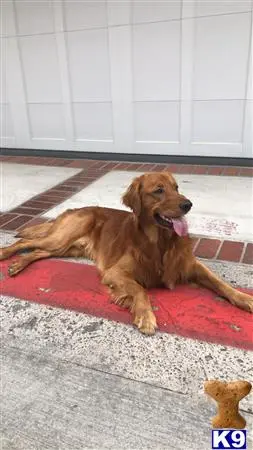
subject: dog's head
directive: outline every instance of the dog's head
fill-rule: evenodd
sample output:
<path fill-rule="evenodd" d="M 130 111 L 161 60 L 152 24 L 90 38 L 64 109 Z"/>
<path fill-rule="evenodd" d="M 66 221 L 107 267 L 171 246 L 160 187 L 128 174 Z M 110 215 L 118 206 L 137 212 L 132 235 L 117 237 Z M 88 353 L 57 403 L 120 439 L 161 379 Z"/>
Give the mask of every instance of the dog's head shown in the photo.
<path fill-rule="evenodd" d="M 173 229 L 180 236 L 188 234 L 187 224 L 183 216 L 192 208 L 192 202 L 179 192 L 177 183 L 171 173 L 164 171 L 166 172 L 147 173 L 137 178 L 135 178 L 127 190 L 122 199 L 124 204 L 132 210 L 137 217 L 141 217 L 156 224 L 161 227 Z"/>

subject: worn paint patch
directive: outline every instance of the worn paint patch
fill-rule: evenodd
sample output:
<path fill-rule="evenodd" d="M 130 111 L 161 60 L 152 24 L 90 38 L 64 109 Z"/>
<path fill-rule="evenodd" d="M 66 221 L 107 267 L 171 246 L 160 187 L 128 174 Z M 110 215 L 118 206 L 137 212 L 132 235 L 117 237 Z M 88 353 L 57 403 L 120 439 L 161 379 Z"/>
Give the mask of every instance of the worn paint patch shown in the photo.
<path fill-rule="evenodd" d="M 1 270 L 0 273 L 0 281 L 4 280 L 5 278 L 5 276 L 3 272 Z"/>
<path fill-rule="evenodd" d="M 252 332 L 252 316 L 248 313 L 237 308 L 227 302 L 221 302 L 216 295 L 208 290 L 186 286 L 180 286 L 173 290 L 155 289 L 149 291 L 156 314 L 159 330 L 169 333 L 201 340 L 219 343 L 247 349 L 253 349 Z M 107 292 L 100 282 L 97 270 L 94 266 L 72 263 L 56 260 L 49 260 L 35 263 L 24 271 L 14 278 L 7 277 L 1 283 L 1 289 L 3 294 L 40 303 L 79 311 L 96 316 L 131 324 L 131 316 L 129 312 L 111 303 Z M 8 262 L 4 262 L 2 271 L 7 274 Z M 47 287 L 39 290 L 43 286 Z"/>

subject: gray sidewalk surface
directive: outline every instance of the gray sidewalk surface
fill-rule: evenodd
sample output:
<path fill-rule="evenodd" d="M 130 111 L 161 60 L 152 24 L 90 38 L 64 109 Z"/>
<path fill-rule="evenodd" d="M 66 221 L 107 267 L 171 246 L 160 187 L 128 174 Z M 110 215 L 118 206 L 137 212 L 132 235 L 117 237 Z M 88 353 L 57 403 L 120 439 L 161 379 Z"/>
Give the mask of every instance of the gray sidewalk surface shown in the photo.
<path fill-rule="evenodd" d="M 253 368 L 252 352 L 179 337 L 159 332 L 150 338 L 141 335 L 133 327 L 74 312 L 40 305 L 2 296 L 0 304 L 1 329 L 0 340 L 1 361 L 0 424 L 1 450 L 44 450 L 123 449 L 165 449 L 211 450 L 211 438 L 210 419 L 215 413 L 217 407 L 203 394 L 203 382 L 207 379 L 217 378 L 225 380 L 241 379 L 252 380 Z M 244 287 L 250 286 L 252 277 L 252 267 L 227 263 L 209 262 L 209 266 L 229 281 Z M 248 448 L 252 448 L 253 403 L 251 395 L 241 402 L 242 413 L 248 421 Z"/>

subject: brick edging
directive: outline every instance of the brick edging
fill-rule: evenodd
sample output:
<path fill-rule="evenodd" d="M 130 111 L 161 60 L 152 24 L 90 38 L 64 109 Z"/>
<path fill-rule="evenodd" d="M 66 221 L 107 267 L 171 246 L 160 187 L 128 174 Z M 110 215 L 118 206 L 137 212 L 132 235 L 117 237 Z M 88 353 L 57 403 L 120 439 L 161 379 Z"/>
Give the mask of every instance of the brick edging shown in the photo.
<path fill-rule="evenodd" d="M 158 163 L 146 163 L 126 162 L 102 160 L 74 159 L 69 159 L 32 156 L 10 156 L 0 155 L 0 161 L 13 163 L 41 165 L 58 166 L 87 169 L 92 167 L 97 170 L 103 169 L 112 170 L 155 171 L 169 170 L 175 173 L 196 174 L 202 174 L 226 176 L 240 176 L 253 177 L 253 168 L 240 166 L 222 166 L 220 165 L 214 166 L 190 164 Z"/>
<path fill-rule="evenodd" d="M 194 254 L 198 257 L 213 260 L 234 262 L 248 264 L 253 264 L 253 243 L 238 241 L 232 241 L 220 239 L 193 236 L 194 244 Z"/>
<path fill-rule="evenodd" d="M 114 162 L 98 160 L 76 160 L 34 157 L 28 157 L 14 156 L 10 157 L 0 156 L 1 161 L 29 164 L 41 165 L 60 166 L 83 169 L 78 173 L 50 189 L 34 197 L 10 211 L 0 214 L 0 229 L 4 231 L 15 232 L 27 226 L 46 221 L 48 220 L 41 217 L 44 213 L 78 192 L 91 183 L 112 170 L 143 171 L 158 171 L 169 170 L 175 173 L 203 174 L 216 175 L 245 176 L 252 176 L 253 172 L 252 168 L 218 166 L 214 167 L 176 164 L 158 164 L 146 163 Z M 229 261 L 248 264 L 253 264 L 253 243 L 239 242 L 202 237 L 192 236 L 195 243 L 194 251 L 196 256 L 208 259 L 215 260 Z"/>

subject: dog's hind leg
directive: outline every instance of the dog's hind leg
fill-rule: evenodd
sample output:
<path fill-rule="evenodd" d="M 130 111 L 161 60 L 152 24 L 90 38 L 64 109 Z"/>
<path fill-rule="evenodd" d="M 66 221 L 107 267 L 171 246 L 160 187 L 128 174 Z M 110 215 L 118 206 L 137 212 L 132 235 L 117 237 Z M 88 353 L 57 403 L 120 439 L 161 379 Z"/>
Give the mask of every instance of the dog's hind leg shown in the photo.
<path fill-rule="evenodd" d="M 94 225 L 94 215 L 90 212 L 85 212 L 77 210 L 68 211 L 57 218 L 53 224 L 48 235 L 42 238 L 26 239 L 22 239 L 10 246 L 2 249 L 0 249 L 0 259 L 6 259 L 19 251 L 28 249 L 32 249 L 36 251 L 31 253 L 31 258 L 28 254 L 27 257 L 21 256 L 20 270 L 13 269 L 13 272 L 17 273 L 23 268 L 35 260 L 52 256 L 67 256 L 68 250 L 74 245 L 72 244 L 83 236 L 87 235 Z M 41 254 L 38 250 L 44 251 Z"/>
<path fill-rule="evenodd" d="M 37 260 L 47 258 L 51 256 L 51 253 L 47 251 L 43 250 L 35 250 L 27 254 L 19 256 L 19 258 L 11 263 L 8 268 L 8 273 L 10 276 L 14 276 L 20 272 L 31 263 Z"/>
<path fill-rule="evenodd" d="M 54 221 L 49 221 L 51 222 L 48 222 L 24 228 L 23 230 L 17 233 L 15 237 L 23 238 L 28 239 L 41 238 L 46 236 L 50 233 L 50 229 L 52 228 Z"/>
<path fill-rule="evenodd" d="M 0 260 L 4 260 L 9 258 L 20 251 L 37 247 L 36 243 L 36 239 L 46 237 L 49 233 L 54 223 L 50 222 L 49 223 L 41 224 L 25 228 L 25 229 L 19 232 L 16 236 L 22 238 L 13 244 L 7 247 L 0 248 Z M 29 244 L 32 242 L 32 245 Z"/>
<path fill-rule="evenodd" d="M 0 248 L 0 260 L 4 260 L 9 258 L 20 251 L 28 249 L 35 248 L 36 246 L 35 242 L 33 240 L 33 244 L 31 246 L 31 241 L 23 239 L 20 239 L 20 240 L 13 244 L 9 246 L 4 248 Z"/>

